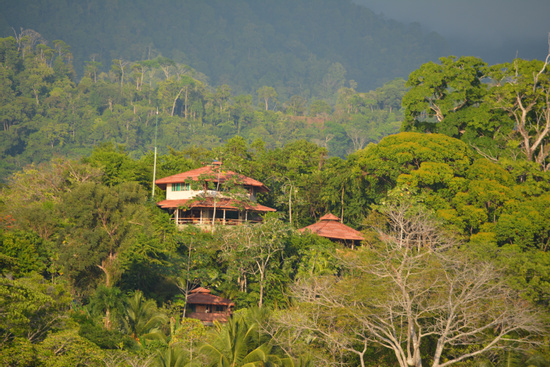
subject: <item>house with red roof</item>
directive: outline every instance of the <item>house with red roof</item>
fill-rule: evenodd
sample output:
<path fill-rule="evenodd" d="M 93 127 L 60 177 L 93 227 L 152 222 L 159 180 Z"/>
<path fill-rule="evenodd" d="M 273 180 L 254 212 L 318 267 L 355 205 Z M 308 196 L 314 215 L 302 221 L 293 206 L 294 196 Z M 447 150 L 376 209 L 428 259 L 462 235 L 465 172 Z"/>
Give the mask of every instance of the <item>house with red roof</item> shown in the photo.
<path fill-rule="evenodd" d="M 214 321 L 223 322 L 227 322 L 232 314 L 233 308 L 235 305 L 233 301 L 211 294 L 211 290 L 201 287 L 199 287 L 190 291 L 186 302 L 186 317 L 197 319 L 206 325 L 212 325 Z"/>
<path fill-rule="evenodd" d="M 158 187 L 166 191 L 166 199 L 157 203 L 158 206 L 170 212 L 176 224 L 181 225 L 187 224 L 210 225 L 217 223 L 224 225 L 232 225 L 244 223 L 261 221 L 260 214 L 277 211 L 272 208 L 257 203 L 257 194 L 270 191 L 263 183 L 248 177 L 229 171 L 223 170 L 220 162 L 214 162 L 213 164 L 156 180 L 155 182 Z M 241 190 L 228 190 L 229 186 L 237 187 Z"/>
<path fill-rule="evenodd" d="M 318 222 L 303 228 L 297 230 L 303 232 L 310 231 L 328 239 L 350 245 L 353 247 L 358 244 L 364 239 L 364 236 L 358 231 L 341 223 L 339 218 L 333 214 L 329 213 L 320 218 Z"/>

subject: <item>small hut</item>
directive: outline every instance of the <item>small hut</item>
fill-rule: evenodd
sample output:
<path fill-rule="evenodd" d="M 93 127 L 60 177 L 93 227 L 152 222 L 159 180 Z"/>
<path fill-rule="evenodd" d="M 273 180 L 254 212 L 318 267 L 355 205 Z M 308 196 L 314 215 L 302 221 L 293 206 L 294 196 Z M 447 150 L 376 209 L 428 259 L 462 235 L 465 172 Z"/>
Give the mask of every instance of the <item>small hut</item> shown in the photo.
<path fill-rule="evenodd" d="M 309 226 L 299 229 L 300 232 L 310 231 L 324 237 L 336 242 L 341 242 L 352 247 L 352 248 L 359 244 L 364 238 L 360 232 L 340 222 L 338 217 L 330 213 L 320 218 L 318 222 Z"/>
<path fill-rule="evenodd" d="M 186 317 L 197 319 L 207 325 L 212 325 L 214 321 L 223 322 L 227 322 L 232 314 L 232 310 L 235 304 L 230 300 L 214 295 L 212 295 L 210 290 L 202 287 L 199 287 L 189 292 L 186 307 L 187 308 Z"/>

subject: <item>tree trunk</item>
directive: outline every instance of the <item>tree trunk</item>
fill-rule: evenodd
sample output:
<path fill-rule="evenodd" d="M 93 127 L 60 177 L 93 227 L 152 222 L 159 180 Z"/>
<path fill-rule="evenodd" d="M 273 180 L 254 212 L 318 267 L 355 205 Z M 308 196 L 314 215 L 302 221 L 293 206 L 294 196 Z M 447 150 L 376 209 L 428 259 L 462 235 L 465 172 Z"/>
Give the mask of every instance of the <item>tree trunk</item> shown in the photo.
<path fill-rule="evenodd" d="M 171 116 L 173 117 L 175 109 L 176 104 L 179 97 L 184 89 L 183 87 L 178 93 L 173 102 L 171 112 Z M 185 116 L 186 118 L 187 116 L 187 112 Z M 187 95 L 186 97 L 186 102 L 187 100 Z"/>

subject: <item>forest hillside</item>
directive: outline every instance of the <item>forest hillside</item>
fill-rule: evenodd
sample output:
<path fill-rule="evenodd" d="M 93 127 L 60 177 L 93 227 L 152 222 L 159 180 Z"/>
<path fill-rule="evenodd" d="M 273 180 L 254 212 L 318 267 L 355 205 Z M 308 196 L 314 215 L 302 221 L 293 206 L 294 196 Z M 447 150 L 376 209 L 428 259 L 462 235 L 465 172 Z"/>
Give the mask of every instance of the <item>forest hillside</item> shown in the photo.
<path fill-rule="evenodd" d="M 184 0 L 137 1 L 123 0 L 71 1 L 1 0 L 0 37 L 12 36 L 24 29 L 34 29 L 48 41 L 61 40 L 71 46 L 76 72 L 82 77 L 85 62 L 95 61 L 101 63 L 101 71 L 107 71 L 113 59 L 135 62 L 163 56 L 190 66 L 208 77 L 208 83 L 214 86 L 229 85 L 236 94 L 251 94 L 264 85 L 274 87 L 283 102 L 295 94 L 307 98 L 331 98 L 344 80 L 355 80 L 360 91 L 375 89 L 398 77 L 404 78 L 423 63 L 447 54 L 446 41 L 436 34 L 424 32 L 418 24 L 408 25 L 385 19 L 369 10 L 348 0 L 297 0 L 269 1 L 241 0 L 235 1 L 213 0 L 200 1 Z"/>
<path fill-rule="evenodd" d="M 406 367 L 550 366 L 550 60 L 516 60 L 493 65 L 473 56 L 446 56 L 429 61 L 430 47 L 421 31 L 383 20 L 347 1 L 240 1 L 168 2 L 155 7 L 144 1 L 109 0 L 101 1 L 0 2 L 5 20 L 21 22 L 0 43 L 0 365 L 35 367 L 321 366 Z M 178 185 L 177 191 L 201 190 L 193 200 L 214 203 L 211 226 L 176 226 L 175 217 L 158 205 L 167 193 L 153 180 L 210 165 L 258 180 L 266 187 L 243 200 L 243 182 L 214 182 L 212 176 Z M 235 305 L 226 322 L 209 325 L 187 316 L 195 312 L 188 293 L 203 288 Z M 353 245 L 299 230 L 328 214 L 361 233 L 364 240 Z M 215 220 L 220 198 L 233 200 L 237 211 L 269 207 L 277 210 L 247 223 L 227 227 Z M 154 16 L 163 29 L 142 33 L 146 18 Z M 389 38 L 368 37 L 371 24 Z M 25 23 L 20 17 L 45 21 L 43 28 Z M 186 44 L 182 52 L 171 46 L 175 43 Z M 205 314 L 227 311 L 207 307 Z M 276 37 L 287 31 L 286 44 Z M 81 39 L 70 41 L 72 33 L 80 33 Z"/>
<path fill-rule="evenodd" d="M 331 156 L 343 157 L 389 134 L 397 132 L 403 116 L 400 108 L 401 98 L 406 93 L 405 79 L 396 79 L 375 90 L 364 93 L 357 92 L 355 83 L 348 81 L 341 75 L 338 83 L 332 85 L 329 99 L 307 99 L 299 95 L 294 95 L 284 101 L 273 86 L 263 85 L 251 94 L 235 94 L 229 85 L 210 86 L 205 76 L 189 66 L 164 57 L 132 62 L 119 59 L 113 59 L 107 72 L 102 72 L 99 62 L 87 62 L 81 79 L 77 81 L 70 44 L 55 39 L 49 46 L 35 30 L 25 30 L 17 36 L 0 39 L 0 118 L 2 125 L 0 132 L 0 176 L 4 179 L 12 172 L 30 163 L 39 163 L 57 156 L 79 158 L 90 154 L 95 146 L 104 143 L 120 146 L 133 157 L 137 158 L 152 151 L 155 144 L 161 153 L 167 153 L 170 149 L 181 150 L 198 146 L 209 149 L 218 147 L 237 134 L 250 141 L 261 140 L 269 150 L 293 141 L 305 139 L 325 147 Z"/>

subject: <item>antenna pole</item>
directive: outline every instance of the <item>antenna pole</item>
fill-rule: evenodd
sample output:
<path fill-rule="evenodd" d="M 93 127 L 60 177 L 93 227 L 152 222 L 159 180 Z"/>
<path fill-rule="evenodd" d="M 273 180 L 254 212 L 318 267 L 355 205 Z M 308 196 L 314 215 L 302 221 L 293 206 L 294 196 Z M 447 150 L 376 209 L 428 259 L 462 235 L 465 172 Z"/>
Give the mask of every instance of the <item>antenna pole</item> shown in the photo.
<path fill-rule="evenodd" d="M 157 154 L 157 140 L 158 120 L 158 106 L 157 109 L 156 114 L 155 129 L 154 150 L 154 160 L 153 175 L 152 190 L 152 194 L 151 198 L 153 199 L 154 198 L 155 190 L 156 172 Z"/>

